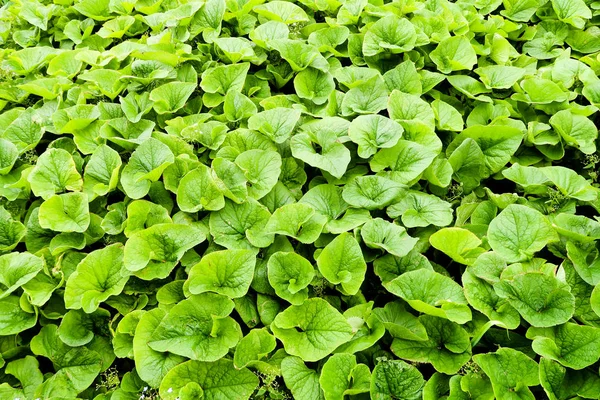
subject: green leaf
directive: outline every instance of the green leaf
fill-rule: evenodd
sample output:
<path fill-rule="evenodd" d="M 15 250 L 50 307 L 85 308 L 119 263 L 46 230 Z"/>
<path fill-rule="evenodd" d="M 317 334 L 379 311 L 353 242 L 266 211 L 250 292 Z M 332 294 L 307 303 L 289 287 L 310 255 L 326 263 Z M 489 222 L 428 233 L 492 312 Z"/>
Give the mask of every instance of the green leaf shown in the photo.
<path fill-rule="evenodd" d="M 324 400 L 324 395 L 319 383 L 319 376 L 317 372 L 307 367 L 300 357 L 289 356 L 283 359 L 281 363 L 281 371 L 286 386 L 291 392 L 295 399 L 300 400 Z"/>
<path fill-rule="evenodd" d="M 592 326 L 583 326 L 572 323 L 568 323 L 550 328 L 540 328 L 530 327 L 527 332 L 527 338 L 533 339 L 532 347 L 534 351 L 543 357 L 557 361 L 565 367 L 572 368 L 576 370 L 580 370 L 593 364 L 600 358 L 600 346 L 597 345 L 600 340 L 600 329 Z"/>
<path fill-rule="evenodd" d="M 386 304 L 384 308 L 377 308 L 373 309 L 373 313 L 384 325 L 386 330 L 392 337 L 397 338 L 421 341 L 423 340 L 427 340 L 427 333 L 423 325 L 416 316 L 407 311 L 404 305 L 401 301 L 394 301 Z"/>
<path fill-rule="evenodd" d="M 149 138 L 139 145 L 132 155 L 122 172 L 121 181 L 126 194 L 133 199 L 139 199 L 145 196 L 150 191 L 151 183 L 157 181 L 161 176 L 164 170 L 174 162 L 174 155 L 167 145 L 158 140 L 153 138 Z"/>
<path fill-rule="evenodd" d="M 310 262 L 300 255 L 292 252 L 280 252 L 273 253 L 269 258 L 267 265 L 267 272 L 268 280 L 278 296 L 294 305 L 301 305 L 308 297 L 308 286 L 312 281 L 315 275 L 315 271 Z"/>
<path fill-rule="evenodd" d="M 85 347 L 72 348 L 63 343 L 58 335 L 57 325 L 50 324 L 43 327 L 37 335 L 31 339 L 31 351 L 36 355 L 48 358 L 53 364 L 56 373 L 36 389 L 36 396 L 51 397 L 55 394 L 59 397 L 72 398 L 90 386 L 102 369 L 102 360 L 100 354 Z"/>
<path fill-rule="evenodd" d="M 441 251 L 450 257 L 455 261 L 467 265 L 472 265 L 475 261 L 485 250 L 480 247 L 482 241 L 473 233 L 467 229 L 455 227 L 441 229 L 430 236 L 429 241 L 433 247 Z"/>
<path fill-rule="evenodd" d="M 495 321 L 500 322 L 502 326 L 508 329 L 516 329 L 520 324 L 520 315 L 509 303 L 506 299 L 502 299 L 496 294 L 492 285 L 484 280 L 479 278 L 467 270 L 462 276 L 462 281 L 464 289 L 464 295 L 471 306 L 476 310 L 482 313 L 488 317 L 490 321 Z"/>
<path fill-rule="evenodd" d="M 0 336 L 14 335 L 33 327 L 37 321 L 37 313 L 29 312 L 21 307 L 19 297 L 14 295 L 10 295 L 1 299 L 0 300 Z"/>
<path fill-rule="evenodd" d="M 463 184 L 465 191 L 470 191 L 478 186 L 481 179 L 485 177 L 486 173 L 485 156 L 476 141 L 470 138 L 466 138 L 456 149 L 449 153 L 448 160 L 453 170 L 454 176 L 457 181 Z"/>
<path fill-rule="evenodd" d="M 509 161 L 520 145 L 524 134 L 517 128 L 506 126 L 491 126 L 471 126 L 466 129 L 448 146 L 447 153 L 449 155 L 458 150 L 459 146 L 465 141 L 469 139 L 473 139 L 479 147 L 484 156 L 485 168 L 485 176 L 488 176 L 501 170 Z M 458 170 L 453 165 L 453 170 Z M 470 154 L 472 150 L 469 150 L 467 154 Z M 452 156 L 450 158 L 451 165 L 452 163 Z M 460 163 L 464 166 L 465 162 Z M 466 157 L 466 154 L 461 157 Z"/>
<path fill-rule="evenodd" d="M 42 259 L 24 251 L 23 253 L 13 253 L 5 254 L 0 256 L 0 299 L 5 298 L 20 287 L 34 278 L 43 267 L 44 263 Z"/>
<path fill-rule="evenodd" d="M 411 125 L 417 125 L 421 124 L 433 129 L 435 126 L 435 115 L 430 105 L 419 97 L 420 96 L 404 93 L 398 90 L 395 90 L 391 92 L 387 106 L 388 113 L 390 118 L 398 122 L 407 130 L 411 128 Z"/>
<path fill-rule="evenodd" d="M 266 4 L 257 5 L 251 9 L 259 15 L 267 19 L 282 22 L 289 25 L 295 23 L 309 20 L 305 11 L 297 5 L 288 2 L 275 0 Z"/>
<path fill-rule="evenodd" d="M 187 251 L 206 239 L 205 234 L 200 230 L 190 225 L 167 223 L 160 223 L 135 233 L 125 242 L 124 255 L 125 268 L 135 273 L 143 279 L 153 279 L 157 277 L 166 277 Z"/>
<path fill-rule="evenodd" d="M 490 245 L 494 251 L 505 258 L 508 262 L 517 262 L 532 258 L 535 253 L 541 250 L 550 242 L 556 240 L 556 234 L 548 220 L 538 211 L 524 205 L 512 204 L 506 208 L 495 218 L 491 221 L 488 231 L 488 238 Z"/>
<path fill-rule="evenodd" d="M 177 204 L 182 211 L 193 213 L 204 209 L 213 211 L 222 209 L 225 205 L 225 199 L 217 183 L 217 180 L 212 169 L 200 163 L 196 168 L 188 172 L 180 181 L 177 191 Z"/>
<path fill-rule="evenodd" d="M 41 228 L 48 229 L 60 232 L 85 232 L 88 228 L 90 224 L 90 217 L 88 199 L 86 195 L 82 193 L 64 193 L 66 194 L 55 195 L 51 196 L 40 205 L 39 210 L 39 223 Z"/>
<path fill-rule="evenodd" d="M 386 209 L 387 215 L 393 218 L 401 217 L 403 225 L 408 228 L 421 227 L 425 227 L 429 225 L 442 226 L 450 225 L 453 219 L 453 211 L 450 203 L 446 202 L 435 196 L 415 191 L 409 191 L 399 202 L 391 205 Z"/>
<path fill-rule="evenodd" d="M 385 108 L 388 100 L 388 91 L 382 78 L 380 75 L 376 75 L 371 78 L 351 88 L 345 95 L 342 101 L 342 115 L 365 114 L 370 114 L 379 112 Z"/>
<path fill-rule="evenodd" d="M 319 213 L 315 213 L 315 211 L 310 205 L 303 203 L 295 203 L 282 206 L 275 211 L 270 218 L 265 228 L 265 233 L 285 235 L 307 244 L 315 242 L 321 233 L 326 221 L 326 217 Z"/>
<path fill-rule="evenodd" d="M 345 343 L 351 339 L 353 335 L 351 326 L 341 314 L 332 306 L 321 298 L 310 298 L 300 306 L 293 305 L 277 315 L 271 326 L 274 335 L 282 342 L 287 353 L 301 358 L 305 361 L 317 361 L 325 357 L 340 345 Z"/>
<path fill-rule="evenodd" d="M 235 160 L 235 164 L 243 171 L 248 183 L 248 195 L 258 201 L 273 189 L 280 175 L 282 162 L 281 157 L 277 152 L 269 150 L 252 149 L 254 150 L 248 150 L 239 154 Z"/>
<path fill-rule="evenodd" d="M 296 158 L 316 168 L 326 171 L 336 178 L 341 178 L 345 173 L 351 158 L 349 150 L 332 135 L 327 135 L 327 132 L 323 132 L 317 136 L 306 133 L 295 134 L 292 138 L 290 144 L 292 155 Z"/>
<path fill-rule="evenodd" d="M 594 201 L 598 196 L 598 190 L 592 187 L 588 181 L 583 177 L 579 175 L 574 171 L 568 168 L 557 166 L 550 167 L 544 167 L 539 169 L 548 180 L 554 184 L 561 193 L 568 197 L 584 201 Z"/>
<path fill-rule="evenodd" d="M 360 247 L 354 236 L 346 232 L 339 235 L 327 245 L 319 255 L 317 259 L 317 265 L 319 270 L 328 281 L 336 285 L 341 285 L 341 289 L 345 294 L 352 295 L 356 294 L 359 290 L 364 280 L 367 267 Z"/>
<path fill-rule="evenodd" d="M 199 295 L 195 295 L 175 305 L 162 320 L 148 340 L 148 346 L 155 351 L 168 352 L 195 360 L 211 362 L 217 361 L 228 353 L 230 348 L 234 347 L 242 337 L 241 330 L 238 323 L 229 316 L 235 306 L 232 300 L 220 295 L 211 293 L 204 293 Z"/>
<path fill-rule="evenodd" d="M 240 63 L 242 64 L 222 65 L 207 69 L 203 74 L 200 85 L 203 90 L 208 93 L 213 93 L 225 96 L 230 91 L 241 91 L 250 65 L 249 63 Z"/>
<path fill-rule="evenodd" d="M 25 227 L 20 221 L 15 220 L 11 214 L 2 206 L 0 206 L 0 252 L 5 252 L 13 250 L 24 238 L 26 239 L 34 237 L 34 232 Z"/>
<path fill-rule="evenodd" d="M 392 15 L 380 19 L 369 27 L 364 37 L 362 51 L 365 56 L 375 56 L 383 52 L 389 51 L 392 53 L 402 53 L 410 50 L 416 45 L 417 36 L 415 28 L 409 20 Z"/>
<path fill-rule="evenodd" d="M 119 177 L 119 173 L 122 163 L 121 159 L 118 153 L 107 145 L 100 145 L 92 154 L 86 166 L 83 178 L 83 190 L 91 198 L 98 196 L 103 196 L 117 187 Z"/>
<path fill-rule="evenodd" d="M 472 70 L 474 65 L 477 64 L 477 56 L 475 51 L 468 39 L 464 36 L 452 36 L 441 41 L 438 45 L 429 55 L 431 59 L 436 65 L 438 70 L 444 74 L 448 74 L 453 71 L 463 70 L 465 69 Z"/>
<path fill-rule="evenodd" d="M 12 143 L 7 140 L 0 138 L 0 175 L 5 175 L 9 173 L 13 167 L 19 156 L 19 152 L 17 147 Z"/>
<path fill-rule="evenodd" d="M 261 329 L 253 329 L 243 338 L 240 341 L 236 347 L 233 362 L 237 370 L 249 365 L 253 365 L 266 356 L 276 348 L 276 339 L 268 332 L 266 328 Z"/>
<path fill-rule="evenodd" d="M 506 299 L 521 315 L 527 322 L 536 327 L 550 327 L 565 323 L 572 317 L 575 309 L 575 299 L 568 285 L 554 277 L 534 272 L 531 272 L 514 276 L 511 280 L 503 280 L 493 285 L 498 296 Z"/>
<path fill-rule="evenodd" d="M 579 29 L 583 29 L 585 27 L 586 21 L 592 18 L 592 12 L 588 7 L 584 1 L 580 0 L 571 1 L 557 0 L 551 0 L 552 6 L 559 20 L 569 24 Z"/>
<path fill-rule="evenodd" d="M 579 148 L 584 154 L 593 154 L 596 150 L 595 142 L 598 137 L 598 131 L 593 122 L 583 115 L 575 114 L 569 110 L 563 110 L 554 114 L 550 119 L 550 123 L 556 132 L 558 132 L 565 142 L 570 145 Z"/>
<path fill-rule="evenodd" d="M 403 130 L 402 126 L 396 122 L 390 119 L 380 115 L 364 115 L 353 119 L 348 130 L 348 135 L 352 141 L 358 145 L 358 155 L 362 158 L 368 158 L 375 154 L 379 148 L 389 148 L 394 146 L 402 136 Z"/>
<path fill-rule="evenodd" d="M 160 385 L 160 397 L 166 400 L 201 398 L 208 400 L 214 400 L 222 398 L 227 398 L 244 400 L 249 399 L 259 383 L 259 378 L 246 368 L 237 369 L 231 361 L 223 359 L 212 363 L 191 360 L 178 365 L 169 371 Z M 202 394 L 189 396 L 190 391 Z"/>
<path fill-rule="evenodd" d="M 35 166 L 27 178 L 35 195 L 46 199 L 50 198 L 52 195 L 66 191 L 80 191 L 83 187 L 83 181 L 77 169 L 71 154 L 65 150 L 56 148 L 51 148 L 44 152 L 39 158 Z"/>
<path fill-rule="evenodd" d="M 546 358 L 541 357 L 539 366 L 540 383 L 547 395 L 552 399 L 568 399 L 578 395 L 584 398 L 594 398 L 600 394 L 600 380 L 595 373 L 588 370 L 576 371 L 563 367 L 558 363 Z"/>
<path fill-rule="evenodd" d="M 369 210 L 381 209 L 390 204 L 404 191 L 404 186 L 392 180 L 378 176 L 372 175 L 368 175 L 355 178 L 345 185 L 342 194 L 343 199 L 350 205 L 359 208 L 365 208 Z"/>
<path fill-rule="evenodd" d="M 150 341 L 156 337 L 156 332 L 168 313 L 160 308 L 156 308 L 144 313 L 140 319 L 137 325 L 133 339 L 133 351 L 136 370 L 140 377 L 152 387 L 159 387 L 165 375 L 177 365 L 183 362 L 185 358 L 172 353 L 156 351 L 149 346 Z"/>
<path fill-rule="evenodd" d="M 457 324 L 445 319 L 427 315 L 421 315 L 419 320 L 425 328 L 427 333 L 427 340 L 413 340 L 397 338 L 393 340 L 391 347 L 392 352 L 397 356 L 403 359 L 413 361 L 431 363 L 436 370 L 443 373 L 451 375 L 457 373 L 463 365 L 467 363 L 471 358 L 471 346 L 467 331 Z"/>
<path fill-rule="evenodd" d="M 310 67 L 298 73 L 294 79 L 294 88 L 298 96 L 304 99 L 309 100 L 318 105 L 326 103 L 330 95 L 335 89 L 335 85 L 333 77 L 329 72 L 324 72 Z M 296 111 L 287 109 L 286 111 Z"/>
<path fill-rule="evenodd" d="M 535 397 L 528 387 L 539 385 L 538 364 L 521 352 L 510 348 L 502 348 L 493 353 L 479 354 L 473 356 L 473 359 L 491 380 L 495 398 L 506 398 L 535 399 Z"/>
<path fill-rule="evenodd" d="M 120 294 L 129 278 L 129 271 L 126 270 L 123 261 L 123 245 L 119 244 L 115 244 L 92 252 L 85 257 L 78 265 L 76 270 L 72 273 L 67 281 L 64 298 L 66 307 L 72 309 L 77 309 L 82 308 L 87 313 L 92 313 L 97 309 L 100 303 L 105 301 L 111 296 Z"/>
<path fill-rule="evenodd" d="M 372 248 L 379 248 L 398 257 L 406 256 L 413 248 L 416 244 L 418 239 L 412 237 L 407 234 L 405 228 L 390 222 L 384 220 L 380 218 L 376 218 L 365 223 L 361 230 L 361 235 L 365 243 Z"/>
<path fill-rule="evenodd" d="M 249 129 L 258 130 L 276 143 L 283 143 L 289 139 L 296 125 L 300 118 L 301 114 L 300 110 L 291 109 L 280 107 L 276 107 L 255 114 L 249 118 L 248 123 Z"/>
<path fill-rule="evenodd" d="M 370 387 L 370 393 L 371 399 L 378 400 L 389 400 L 396 399 L 417 400 L 422 398 L 422 390 L 425 384 L 422 374 L 417 368 L 401 360 L 390 360 L 388 361 L 380 361 L 375 367 L 373 371 Z"/>
<path fill-rule="evenodd" d="M 418 311 L 441 318 L 446 318 L 459 324 L 463 324 L 471 320 L 472 316 L 463 292 L 463 288 L 457 283 L 448 277 L 427 269 L 419 269 L 407 272 L 390 281 L 383 284 L 386 289 L 390 292 L 406 301 L 409 305 Z"/>
<path fill-rule="evenodd" d="M 480 77 L 482 81 L 488 89 L 509 89 L 526 74 L 526 70 L 523 68 L 500 65 L 491 65 L 478 68 L 475 71 Z"/>
<path fill-rule="evenodd" d="M 324 393 L 325 399 L 343 399 L 345 395 L 353 395 L 368 392 L 371 375 L 368 367 L 364 364 L 357 364 L 355 355 L 344 353 L 339 353 L 331 356 L 324 364 L 321 373 L 319 381 Z"/>
<path fill-rule="evenodd" d="M 150 92 L 149 99 L 154 102 L 153 107 L 155 111 L 159 114 L 174 113 L 183 107 L 188 99 L 195 90 L 197 86 L 196 83 L 190 82 L 169 82 L 159 86 Z"/>
<path fill-rule="evenodd" d="M 224 250 L 222 251 L 216 251 L 203 256 L 200 262 L 191 268 L 189 272 L 189 276 L 186 282 L 189 292 L 193 294 L 198 294 L 211 291 L 232 298 L 238 298 L 243 296 L 247 293 L 253 278 L 256 260 L 254 250 Z"/>
<path fill-rule="evenodd" d="M 390 148 L 379 150 L 371 160 L 370 163 L 371 169 L 375 172 L 381 172 L 391 179 L 398 183 L 405 185 L 409 185 L 418 180 L 422 174 L 431 164 L 437 155 L 437 153 L 424 146 L 417 143 L 405 140 L 399 140 L 396 145 Z"/>

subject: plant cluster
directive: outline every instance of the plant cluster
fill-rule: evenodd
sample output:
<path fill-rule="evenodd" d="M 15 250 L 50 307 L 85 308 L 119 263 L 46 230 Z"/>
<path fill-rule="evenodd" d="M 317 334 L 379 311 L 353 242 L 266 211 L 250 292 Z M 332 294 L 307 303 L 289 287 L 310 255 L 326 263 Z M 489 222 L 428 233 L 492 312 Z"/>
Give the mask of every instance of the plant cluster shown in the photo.
<path fill-rule="evenodd" d="M 0 7 L 0 399 L 193 400 L 295 399 L 299 400 L 600 399 L 600 155 L 597 150 L 600 97 L 600 2 L 585 0 L 3 0 Z"/>

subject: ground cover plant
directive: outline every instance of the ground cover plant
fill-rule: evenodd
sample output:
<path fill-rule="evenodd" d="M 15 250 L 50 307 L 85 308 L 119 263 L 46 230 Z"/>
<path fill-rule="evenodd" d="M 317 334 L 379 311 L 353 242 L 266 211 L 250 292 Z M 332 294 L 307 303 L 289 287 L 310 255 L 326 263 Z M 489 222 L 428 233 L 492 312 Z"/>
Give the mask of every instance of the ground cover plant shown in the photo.
<path fill-rule="evenodd" d="M 0 11 L 0 399 L 194 400 L 295 399 L 302 400 L 387 399 L 600 399 L 600 156 L 597 151 L 600 96 L 600 2 L 589 0 L 271 0 L 3 0 Z"/>

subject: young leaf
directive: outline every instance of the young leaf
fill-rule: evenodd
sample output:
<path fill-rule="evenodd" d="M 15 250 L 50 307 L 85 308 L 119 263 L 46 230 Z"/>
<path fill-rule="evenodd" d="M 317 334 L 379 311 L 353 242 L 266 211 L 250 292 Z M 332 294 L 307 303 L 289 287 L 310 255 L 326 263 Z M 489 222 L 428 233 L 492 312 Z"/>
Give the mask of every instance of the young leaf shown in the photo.
<path fill-rule="evenodd" d="M 343 292 L 349 295 L 353 295 L 358 292 L 363 282 L 367 268 L 359 245 L 355 238 L 349 233 L 346 232 L 339 235 L 324 248 L 317 259 L 317 265 L 319 270 L 328 281 L 334 284 L 340 284 Z"/>
<path fill-rule="evenodd" d="M 210 291 L 221 294 L 230 298 L 238 298 L 244 296 L 247 292 L 251 284 L 255 266 L 255 252 L 251 250 L 224 250 L 213 252 L 204 256 L 199 263 L 190 269 L 188 279 L 186 284 L 190 293 L 194 294 L 198 294 Z"/>
<path fill-rule="evenodd" d="M 324 300 L 320 298 L 310 298 L 300 306 L 293 305 L 277 315 L 271 326 L 274 335 L 283 342 L 286 353 L 300 357 L 303 361 L 317 361 L 325 357 L 337 347 L 349 341 L 353 335 L 352 327 L 336 309 Z"/>

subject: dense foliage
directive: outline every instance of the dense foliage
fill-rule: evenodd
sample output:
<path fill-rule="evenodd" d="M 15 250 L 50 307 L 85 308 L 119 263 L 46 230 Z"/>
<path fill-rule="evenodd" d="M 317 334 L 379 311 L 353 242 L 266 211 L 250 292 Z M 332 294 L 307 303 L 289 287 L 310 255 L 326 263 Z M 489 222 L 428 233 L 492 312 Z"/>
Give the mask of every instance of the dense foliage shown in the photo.
<path fill-rule="evenodd" d="M 193 400 L 296 399 L 300 400 L 387 399 L 600 399 L 600 156 L 597 151 L 600 96 L 600 2 L 589 0 L 188 0 L 3 0 L 0 17 L 0 399 Z"/>

